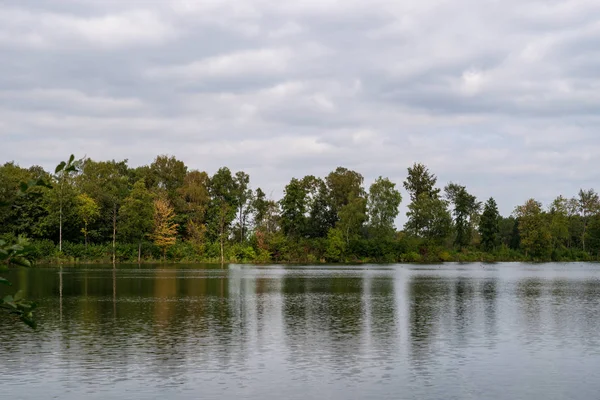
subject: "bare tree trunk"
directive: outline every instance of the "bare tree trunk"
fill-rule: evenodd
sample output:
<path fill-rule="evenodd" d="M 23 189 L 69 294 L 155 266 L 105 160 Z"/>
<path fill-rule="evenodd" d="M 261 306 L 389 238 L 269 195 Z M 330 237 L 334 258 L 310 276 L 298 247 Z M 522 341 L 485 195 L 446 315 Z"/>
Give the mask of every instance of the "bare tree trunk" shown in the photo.
<path fill-rule="evenodd" d="M 116 203 L 114 203 L 113 206 L 113 238 L 112 247 L 113 251 L 112 258 L 113 266 L 116 262 Z"/>
<path fill-rule="evenodd" d="M 141 240 L 138 244 L 138 264 L 141 264 Z"/>
<path fill-rule="evenodd" d="M 62 252 L 62 199 L 61 197 L 59 212 L 59 252 Z"/>
<path fill-rule="evenodd" d="M 240 205 L 239 212 L 240 233 L 240 244 L 244 243 L 243 242 L 244 232 L 244 227 L 242 219 L 243 218 L 242 216 L 243 210 L 242 205 Z"/>
<path fill-rule="evenodd" d="M 85 227 L 84 230 L 85 228 L 84 235 L 85 246 L 87 249 L 88 244 L 87 239 L 87 223 L 85 223 Z"/>
<path fill-rule="evenodd" d="M 224 264 L 224 251 L 223 234 L 221 234 L 220 242 L 221 260 L 221 264 Z"/>

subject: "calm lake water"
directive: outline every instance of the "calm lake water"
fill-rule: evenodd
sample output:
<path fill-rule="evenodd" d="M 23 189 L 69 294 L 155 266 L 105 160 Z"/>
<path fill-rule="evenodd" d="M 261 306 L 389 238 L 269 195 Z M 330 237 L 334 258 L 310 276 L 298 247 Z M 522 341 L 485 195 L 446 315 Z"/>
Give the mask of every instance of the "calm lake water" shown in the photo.
<path fill-rule="evenodd" d="M 261 399 L 600 399 L 600 264 L 519 264 L 469 265 L 448 264 L 425 266 L 404 265 L 343 267 L 219 266 L 105 266 L 11 270 L 8 277 L 40 304 L 37 332 L 0 318 L 0 397 L 10 399 Z"/>

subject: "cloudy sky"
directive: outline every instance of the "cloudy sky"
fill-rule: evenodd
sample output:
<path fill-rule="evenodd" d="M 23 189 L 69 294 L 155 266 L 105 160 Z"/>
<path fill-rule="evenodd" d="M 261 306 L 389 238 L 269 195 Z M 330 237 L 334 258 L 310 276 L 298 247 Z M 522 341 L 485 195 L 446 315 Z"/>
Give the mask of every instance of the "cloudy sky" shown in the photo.
<path fill-rule="evenodd" d="M 451 180 L 464 184 L 480 198 L 496 197 L 504 214 L 531 196 L 547 204 L 557 193 L 572 197 L 580 187 L 600 187 L 600 0 L 402 0 L 286 0 L 0 0 L 0 160 L 51 167 L 72 153 L 97 159 L 128 159 L 131 166 L 150 163 L 157 154 L 173 154 L 192 168 L 213 172 L 222 165 L 250 173 L 253 184 L 278 198 L 288 179 L 309 174 L 323 176 L 340 164 L 363 173 L 367 184 L 381 174 L 401 185 L 409 165 L 416 161 L 425 163 L 439 178 L 441 186 Z"/>

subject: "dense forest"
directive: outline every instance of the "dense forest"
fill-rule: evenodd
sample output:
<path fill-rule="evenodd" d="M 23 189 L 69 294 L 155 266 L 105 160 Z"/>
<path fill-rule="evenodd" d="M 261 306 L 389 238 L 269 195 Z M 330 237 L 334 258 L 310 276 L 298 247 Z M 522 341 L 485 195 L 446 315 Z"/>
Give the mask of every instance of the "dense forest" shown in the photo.
<path fill-rule="evenodd" d="M 573 198 L 558 196 L 547 208 L 533 198 L 515 208 L 511 216 L 500 216 L 494 198 L 481 202 L 462 185 L 453 183 L 438 188 L 436 176 L 422 163 L 409 167 L 403 186 L 410 198 L 403 200 L 397 184 L 381 176 L 366 190 L 361 173 L 339 167 L 323 178 L 312 176 L 290 179 L 280 200 L 270 199 L 260 188 L 252 189 L 249 175 L 243 171 L 233 172 L 224 166 L 211 176 L 204 171 L 192 170 L 173 156 L 158 156 L 150 165 L 130 168 L 127 161 L 98 161 L 72 158 L 59 164 L 55 171 L 49 172 L 38 166 L 23 168 L 10 161 L 0 167 L 0 239 L 6 244 L 17 243 L 26 249 L 29 258 L 42 262 L 239 262 L 262 263 L 496 261 L 526 260 L 539 261 L 598 260 L 600 253 L 600 198 L 594 190 L 582 190 Z M 401 231 L 394 224 L 402 200 L 408 201 L 407 221 Z"/>

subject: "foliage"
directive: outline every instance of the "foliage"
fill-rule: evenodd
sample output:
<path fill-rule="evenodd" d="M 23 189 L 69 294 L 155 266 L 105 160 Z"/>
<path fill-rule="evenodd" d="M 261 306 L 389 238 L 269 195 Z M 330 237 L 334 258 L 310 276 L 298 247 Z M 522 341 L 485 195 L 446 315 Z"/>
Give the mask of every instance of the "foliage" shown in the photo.
<path fill-rule="evenodd" d="M 455 244 L 459 248 L 463 248 L 470 244 L 475 226 L 473 222 L 477 220 L 479 211 L 481 207 L 481 203 L 476 201 L 476 197 L 468 193 L 465 186 L 459 185 L 454 183 L 450 183 L 445 188 L 446 198 L 454 205 L 453 216 L 454 214 Z"/>
<path fill-rule="evenodd" d="M 174 216 L 174 210 L 169 203 L 167 199 L 162 198 L 154 199 L 154 222 L 152 236 L 155 245 L 162 249 L 163 253 L 163 259 L 166 259 L 166 250 L 176 244 L 177 224 L 173 222 Z"/>
<path fill-rule="evenodd" d="M 542 208 L 541 204 L 533 199 L 529 199 L 525 204 L 516 208 L 515 213 L 519 220 L 518 227 L 521 240 L 521 247 L 525 250 L 525 254 L 537 259 L 545 260 L 550 258 L 552 241 L 549 224 L 542 212 Z"/>
<path fill-rule="evenodd" d="M 395 232 L 394 221 L 399 212 L 399 207 L 402 200 L 400 192 L 394 188 L 396 185 L 386 178 L 380 176 L 371 186 L 369 190 L 368 201 L 367 205 L 370 235 L 376 239 L 380 240 L 393 238 Z"/>
<path fill-rule="evenodd" d="M 558 196 L 545 210 L 535 200 L 519 207 L 512 216 L 501 217 L 494 199 L 488 200 L 480 216 L 480 204 L 465 186 L 451 183 L 445 186 L 443 198 L 435 176 L 424 164 L 415 164 L 408 169 L 404 185 L 410 200 L 405 228 L 397 232 L 395 222 L 402 197 L 393 182 L 383 177 L 377 178 L 366 193 L 362 174 L 340 166 L 323 177 L 309 175 L 289 181 L 280 200 L 271 198 L 260 188 L 252 189 L 250 176 L 244 171 L 232 172 L 224 166 L 211 176 L 203 171 L 191 170 L 175 157 L 163 155 L 156 158 L 150 165 L 130 168 L 126 160 L 97 161 L 68 159 L 50 174 L 37 166 L 22 168 L 12 162 L 0 166 L 0 212 L 0 235 L 5 241 L 3 248 L 16 244 L 19 236 L 29 238 L 27 258 L 62 263 L 107 262 L 193 261 L 214 262 L 409 262 L 524 260 L 587 260 L 600 258 L 600 204 L 595 190 L 582 190 L 573 198 Z M 162 223 L 155 222 L 157 198 L 164 202 Z M 38 184 L 42 180 L 50 181 L 53 185 Z"/>
<path fill-rule="evenodd" d="M 80 193 L 76 198 L 76 210 L 77 214 L 84 224 L 84 226 L 81 231 L 84 235 L 85 243 L 87 246 L 88 230 L 89 224 L 94 222 L 98 218 L 100 214 L 98 205 L 95 200 L 85 193 Z"/>
<path fill-rule="evenodd" d="M 496 201 L 491 197 L 485 204 L 484 209 L 480 220 L 479 231 L 481 238 L 481 247 L 486 251 L 493 251 L 498 246 L 500 229 L 500 216 L 498 210 Z"/>

